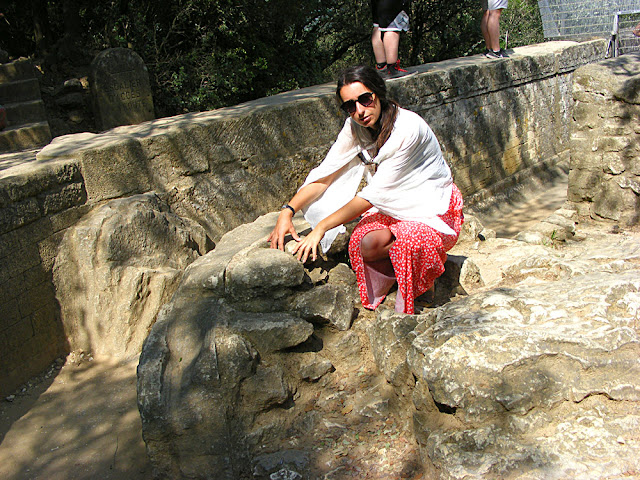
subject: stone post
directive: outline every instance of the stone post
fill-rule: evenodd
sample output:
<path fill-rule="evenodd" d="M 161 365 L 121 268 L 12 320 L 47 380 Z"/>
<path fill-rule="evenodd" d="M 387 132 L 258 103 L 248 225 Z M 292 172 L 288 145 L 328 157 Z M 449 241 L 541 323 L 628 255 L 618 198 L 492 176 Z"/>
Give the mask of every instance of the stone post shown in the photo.
<path fill-rule="evenodd" d="M 91 65 L 90 82 L 96 123 L 101 130 L 107 130 L 117 126 L 135 124 L 154 119 L 154 109 L 147 68 L 140 56 L 130 49 L 122 48 L 115 48 L 106 50 L 97 55 Z"/>

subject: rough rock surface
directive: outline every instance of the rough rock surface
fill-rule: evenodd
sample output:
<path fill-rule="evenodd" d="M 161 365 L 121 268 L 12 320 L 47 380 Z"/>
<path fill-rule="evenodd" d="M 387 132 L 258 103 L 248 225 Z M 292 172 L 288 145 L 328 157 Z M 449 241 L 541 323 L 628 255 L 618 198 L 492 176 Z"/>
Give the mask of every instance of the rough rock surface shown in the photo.
<path fill-rule="evenodd" d="M 548 232 L 537 240 L 495 238 L 470 214 L 458 245 L 450 253 L 445 274 L 437 281 L 434 304 L 416 316 L 394 313 L 392 295 L 375 314 L 364 312 L 356 302 L 357 320 L 335 321 L 336 310 L 352 311 L 353 282 L 344 265 L 325 259 L 301 268 L 288 253 L 266 250 L 264 241 L 274 220 L 269 214 L 224 236 L 216 250 L 191 263 L 173 300 L 165 307 L 144 346 L 138 371 L 138 398 L 148 452 L 157 474 L 171 478 L 209 478 L 205 472 L 216 471 L 216 478 L 242 478 L 251 471 L 255 478 L 302 473 L 310 478 L 337 478 L 358 476 L 356 466 L 344 464 L 332 476 L 311 463 L 316 446 L 308 444 L 310 428 L 322 432 L 351 427 L 361 432 L 364 419 L 397 418 L 400 424 L 410 424 L 422 461 L 410 470 L 442 479 L 485 478 L 607 478 L 640 472 L 638 427 L 640 423 L 640 342 L 637 322 L 640 309 L 640 238 L 637 232 L 612 230 L 610 225 L 577 224 L 577 212 L 564 207 L 539 222 L 561 226 L 566 236 Z M 360 372 L 364 351 L 369 350 L 386 382 L 374 381 L 376 396 L 366 387 L 345 397 L 336 395 L 334 379 Z M 338 407 L 342 421 L 334 422 L 324 415 Z"/>
<path fill-rule="evenodd" d="M 604 218 L 616 221 L 623 225 L 636 225 L 640 222 L 640 129 L 640 55 L 638 52 L 609 59 L 579 68 L 574 72 L 573 93 L 575 104 L 571 128 L 571 155 L 572 161 L 568 199 L 581 209 L 581 213 L 589 214 L 595 218 Z"/>
<path fill-rule="evenodd" d="M 71 349 L 121 357 L 137 355 L 162 305 L 170 298 L 186 266 L 207 249 L 210 244 L 201 227 L 178 217 L 155 194 L 151 193 L 111 201 L 91 211 L 75 226 L 67 230 L 56 258 L 53 273 L 65 331 Z"/>
<path fill-rule="evenodd" d="M 496 478 L 548 479 L 553 478 L 622 478 L 640 473 L 640 379 L 640 327 L 640 238 L 636 232 L 608 233 L 584 225 L 581 232 L 591 240 L 588 248 L 580 242 L 528 245 L 514 239 L 489 239 L 483 242 L 463 242 L 454 248 L 455 254 L 474 262 L 486 283 L 425 314 L 413 317 L 381 312 L 372 342 L 385 347 L 376 356 L 377 363 L 389 382 L 398 386 L 398 379 L 416 378 L 410 401 L 414 411 L 414 431 L 424 462 L 432 462 L 442 479 Z"/>
<path fill-rule="evenodd" d="M 330 331 L 349 329 L 353 314 L 353 284 L 345 285 L 344 265 L 321 260 L 307 269 L 289 253 L 269 249 L 266 240 L 278 214 L 268 214 L 223 236 L 216 249 L 190 264 L 173 299 L 165 306 L 144 345 L 138 369 L 138 399 L 147 449 L 158 475 L 162 477 L 235 479 L 249 477 L 253 460 L 265 446 L 288 436 L 293 432 L 308 429 L 313 416 L 295 414 L 295 400 L 305 394 L 305 384 L 317 381 L 333 369 L 333 362 L 323 355 L 331 351 Z M 319 285 L 314 284 L 310 274 L 319 267 L 327 273 L 315 275 Z M 298 231 L 304 231 L 309 226 L 302 220 L 296 219 Z M 323 335 L 328 343 L 325 352 L 316 352 L 323 343 Z M 330 278 L 341 280 L 335 285 L 325 282 Z M 349 335 L 341 339 L 349 345 Z"/>

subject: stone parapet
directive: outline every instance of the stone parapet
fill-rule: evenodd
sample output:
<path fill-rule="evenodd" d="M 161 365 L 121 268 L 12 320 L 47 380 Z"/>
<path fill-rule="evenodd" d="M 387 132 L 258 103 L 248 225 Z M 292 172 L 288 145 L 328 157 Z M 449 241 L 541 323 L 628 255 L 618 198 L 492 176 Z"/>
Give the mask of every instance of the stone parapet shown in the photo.
<path fill-rule="evenodd" d="M 90 209 L 108 200 L 154 191 L 179 216 L 202 226 L 207 237 L 216 242 L 230 230 L 278 208 L 301 184 L 309 170 L 325 156 L 345 120 L 335 105 L 333 83 L 285 93 L 212 112 L 192 113 L 114 129 L 100 134 L 85 133 L 58 137 L 39 153 L 35 162 L 0 170 L 0 310 L 5 313 L 0 320 L 0 357 L 4 367 L 0 382 L 0 392 L 11 390 L 68 348 L 53 290 L 51 269 L 65 229 L 77 222 Z M 488 198 L 499 189 L 507 188 L 524 177 L 540 175 L 569 156 L 569 124 L 573 103 L 571 88 L 573 69 L 604 57 L 605 41 L 581 42 L 553 42 L 516 49 L 509 59 L 496 61 L 477 56 L 415 67 L 413 75 L 389 81 L 390 92 L 405 106 L 423 116 L 435 131 L 467 204 Z M 28 295 L 33 288 L 40 292 L 38 297 Z"/>
<path fill-rule="evenodd" d="M 583 214 L 588 214 L 595 218 L 611 220 L 626 226 L 640 223 L 640 123 L 640 54 L 636 53 L 606 60 L 579 68 L 574 74 L 573 93 L 575 104 L 571 125 L 571 163 L 568 199 L 576 205 Z"/>

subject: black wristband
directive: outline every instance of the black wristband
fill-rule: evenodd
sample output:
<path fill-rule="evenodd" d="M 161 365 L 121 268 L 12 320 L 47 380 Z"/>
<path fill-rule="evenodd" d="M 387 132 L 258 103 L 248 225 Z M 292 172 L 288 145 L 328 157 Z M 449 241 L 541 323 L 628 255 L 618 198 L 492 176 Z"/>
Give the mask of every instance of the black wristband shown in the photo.
<path fill-rule="evenodd" d="M 281 207 L 281 210 L 286 208 L 290 209 L 294 216 L 296 212 L 294 208 L 288 204 L 286 204 Z"/>

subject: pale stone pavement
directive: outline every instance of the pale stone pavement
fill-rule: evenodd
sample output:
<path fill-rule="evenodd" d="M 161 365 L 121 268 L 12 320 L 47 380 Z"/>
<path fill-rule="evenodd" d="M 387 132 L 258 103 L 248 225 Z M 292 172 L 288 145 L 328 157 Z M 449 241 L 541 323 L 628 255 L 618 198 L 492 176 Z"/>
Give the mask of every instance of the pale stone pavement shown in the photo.
<path fill-rule="evenodd" d="M 53 480 L 112 479 L 145 480 L 151 478 L 151 468 L 146 456 L 141 435 L 141 423 L 136 404 L 136 361 L 122 364 L 109 359 L 85 360 L 78 365 L 68 358 L 65 366 L 50 377 L 18 394 L 10 401 L 0 400 L 0 478 L 7 480 Z M 502 237 L 510 237 L 543 219 L 564 204 L 566 197 L 567 180 L 565 175 L 546 185 L 543 190 L 521 192 L 517 200 L 508 201 L 486 213 L 477 215 L 485 226 L 494 230 Z"/>
<path fill-rule="evenodd" d="M 505 202 L 485 213 L 475 213 L 485 227 L 495 230 L 498 237 L 509 238 L 543 220 L 556 210 L 562 207 L 566 199 L 568 180 L 568 175 L 559 175 L 547 183 L 543 189 L 524 191 L 517 199 Z"/>

